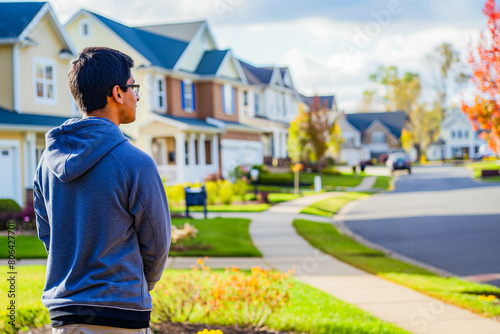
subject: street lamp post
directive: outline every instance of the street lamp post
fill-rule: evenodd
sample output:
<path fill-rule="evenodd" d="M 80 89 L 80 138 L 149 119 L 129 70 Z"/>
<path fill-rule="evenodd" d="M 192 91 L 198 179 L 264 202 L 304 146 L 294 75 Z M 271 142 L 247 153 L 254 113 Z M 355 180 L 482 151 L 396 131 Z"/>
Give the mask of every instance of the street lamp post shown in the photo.
<path fill-rule="evenodd" d="M 255 199 L 257 199 L 258 189 L 258 184 L 259 170 L 257 169 L 254 169 L 250 170 L 250 175 L 251 179 L 254 183 L 254 191 Z"/>

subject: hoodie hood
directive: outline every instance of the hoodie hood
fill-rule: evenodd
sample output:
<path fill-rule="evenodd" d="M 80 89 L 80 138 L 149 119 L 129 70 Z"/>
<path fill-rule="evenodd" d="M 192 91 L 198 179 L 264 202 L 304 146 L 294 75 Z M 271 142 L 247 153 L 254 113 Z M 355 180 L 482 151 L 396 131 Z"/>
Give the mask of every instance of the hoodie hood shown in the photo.
<path fill-rule="evenodd" d="M 67 182 L 72 181 L 80 176 L 95 165 L 98 161 L 116 146 L 127 140 L 119 128 L 114 123 L 107 119 L 94 117 L 88 117 L 81 119 L 71 119 L 62 124 L 62 125 L 51 130 L 46 135 L 46 149 L 44 153 L 45 160 L 49 168 L 60 181 Z"/>

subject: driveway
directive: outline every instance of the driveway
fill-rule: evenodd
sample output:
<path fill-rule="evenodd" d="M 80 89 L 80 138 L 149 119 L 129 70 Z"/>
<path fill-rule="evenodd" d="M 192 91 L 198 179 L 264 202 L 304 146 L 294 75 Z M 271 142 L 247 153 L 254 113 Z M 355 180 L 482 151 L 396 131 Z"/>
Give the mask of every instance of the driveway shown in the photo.
<path fill-rule="evenodd" d="M 500 261 L 498 255 L 500 251 L 500 184 L 480 183 L 473 181 L 469 169 L 461 167 L 441 166 L 439 167 L 414 167 L 412 175 L 399 174 L 394 191 L 373 196 L 355 205 L 344 217 L 344 224 L 355 233 L 370 241 L 409 257 L 460 276 L 475 276 L 468 278 L 500 286 Z"/>

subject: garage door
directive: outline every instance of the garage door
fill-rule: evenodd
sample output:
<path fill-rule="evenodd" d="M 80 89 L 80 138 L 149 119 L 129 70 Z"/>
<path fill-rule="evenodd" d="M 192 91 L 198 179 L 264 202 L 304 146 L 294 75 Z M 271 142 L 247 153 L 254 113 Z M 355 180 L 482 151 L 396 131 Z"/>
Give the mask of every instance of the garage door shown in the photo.
<path fill-rule="evenodd" d="M 14 150 L 9 147 L 5 147 L 0 146 L 0 198 L 10 198 L 14 199 L 16 194 L 15 183 L 14 158 Z"/>
<path fill-rule="evenodd" d="M 263 148 L 261 142 L 230 140 L 221 140 L 221 150 L 222 170 L 225 177 L 227 177 L 229 172 L 239 165 L 248 165 L 250 166 L 263 164 Z"/>

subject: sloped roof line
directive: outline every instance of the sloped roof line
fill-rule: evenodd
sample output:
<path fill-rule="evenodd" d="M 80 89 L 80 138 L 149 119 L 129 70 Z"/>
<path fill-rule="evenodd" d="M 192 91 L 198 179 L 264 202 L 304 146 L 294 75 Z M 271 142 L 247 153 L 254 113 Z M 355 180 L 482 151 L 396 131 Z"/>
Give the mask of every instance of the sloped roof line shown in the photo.
<path fill-rule="evenodd" d="M 127 26 L 118 22 L 112 20 L 100 15 L 89 11 L 85 11 L 98 19 L 133 48 L 147 59 L 154 65 L 168 69 L 174 68 L 184 51 L 188 45 L 188 43 L 183 41 L 156 34 L 143 30 Z M 169 50 L 169 52 L 165 52 L 165 50 Z"/>
<path fill-rule="evenodd" d="M 373 122 L 374 120 L 378 120 L 382 123 L 398 138 L 400 138 L 402 130 L 405 128 L 407 119 L 406 113 L 403 111 L 397 111 L 393 112 L 371 113 L 366 113 L 346 114 L 346 118 L 348 122 L 363 133 Z"/>

